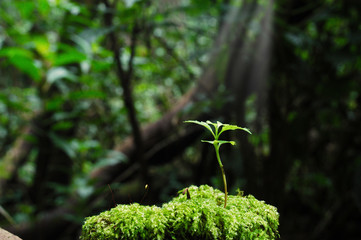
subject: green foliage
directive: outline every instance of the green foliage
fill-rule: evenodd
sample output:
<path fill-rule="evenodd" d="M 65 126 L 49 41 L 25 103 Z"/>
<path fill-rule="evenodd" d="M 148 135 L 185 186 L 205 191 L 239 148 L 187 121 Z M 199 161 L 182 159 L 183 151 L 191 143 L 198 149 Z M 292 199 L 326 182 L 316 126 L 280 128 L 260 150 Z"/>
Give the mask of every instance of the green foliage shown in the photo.
<path fill-rule="evenodd" d="M 206 185 L 199 186 L 201 187 L 192 186 L 179 192 L 189 191 L 190 199 L 187 198 L 186 194 L 181 194 L 169 202 L 162 205 L 162 207 L 152 206 L 142 206 L 136 203 L 128 205 L 120 205 L 108 211 L 103 212 L 96 216 L 88 217 L 83 225 L 81 238 L 82 240 L 123 239 L 203 239 L 207 240 L 216 239 L 242 239 L 246 240 L 255 239 L 277 239 L 279 236 L 278 229 L 279 221 L 279 215 L 276 208 L 263 202 L 258 200 L 251 195 L 244 197 L 240 195 L 233 196 L 229 196 L 229 203 L 226 208 L 223 208 L 222 203 L 223 192 Z"/>
<path fill-rule="evenodd" d="M 95 192 L 94 182 L 88 182 L 89 173 L 95 168 L 117 164 L 126 161 L 126 157 L 113 149 L 131 133 L 125 105 L 122 100 L 123 90 L 118 79 L 112 51 L 108 39 L 108 33 L 114 33 L 121 49 L 120 59 L 125 70 L 132 68 L 131 82 L 139 124 L 143 125 L 157 120 L 173 107 L 175 102 L 193 85 L 195 80 L 200 74 L 217 30 L 219 14 L 218 5 L 207 4 L 207 8 L 189 3 L 178 2 L 174 5 L 164 5 L 157 2 L 141 1 L 115 1 L 108 10 L 101 1 L 0 0 L 0 9 L 0 177 L 12 177 L 5 170 L 3 158 L 10 152 L 17 148 L 16 142 L 33 123 L 37 124 L 35 132 L 23 137 L 32 144 L 30 152 L 25 153 L 14 178 L 21 187 L 7 187 L 2 194 L 0 203 L 14 218 L 17 223 L 32 221 L 41 210 L 31 195 L 42 187 L 34 187 L 40 169 L 52 169 L 53 157 L 61 151 L 71 164 L 64 164 L 64 172 L 68 172 L 71 179 L 64 185 L 41 181 L 44 186 L 51 185 L 56 197 L 51 196 L 50 191 L 45 191 L 42 198 L 55 204 L 48 204 L 53 207 L 63 204 L 57 199 L 65 199 L 71 194 L 77 193 L 78 197 L 85 199 Z M 105 15 L 110 12 L 114 14 L 113 26 L 104 26 Z M 39 164 L 39 160 L 50 147 L 54 148 L 46 158 L 47 164 Z M 132 43 L 132 32 L 135 25 L 139 27 L 136 38 Z M 134 56 L 131 61 L 131 50 L 133 43 L 135 49 Z M 48 140 L 40 141 L 39 136 Z"/>

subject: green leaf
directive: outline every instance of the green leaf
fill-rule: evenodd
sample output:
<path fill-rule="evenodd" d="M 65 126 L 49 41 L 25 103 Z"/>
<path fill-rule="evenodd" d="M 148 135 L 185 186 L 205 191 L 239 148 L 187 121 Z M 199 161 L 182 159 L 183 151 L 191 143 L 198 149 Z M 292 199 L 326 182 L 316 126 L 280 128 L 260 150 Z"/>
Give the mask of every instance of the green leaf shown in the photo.
<path fill-rule="evenodd" d="M 236 142 L 234 141 L 230 141 L 218 140 L 217 143 L 218 141 L 219 145 L 225 144 L 229 144 L 228 143 L 232 145 L 236 145 Z"/>
<path fill-rule="evenodd" d="M 222 132 L 230 130 L 243 130 L 249 133 L 250 134 L 252 134 L 249 129 L 240 127 L 236 125 L 224 124 L 222 124 L 222 129 L 220 133 L 219 132 L 219 136 Z"/>
<path fill-rule="evenodd" d="M 223 144 L 227 144 L 236 145 L 236 142 L 234 141 L 218 140 L 211 141 L 205 140 L 201 140 L 201 142 L 209 143 L 213 145 L 214 143 L 218 143 L 218 147 L 219 146 Z"/>
<path fill-rule="evenodd" d="M 208 120 L 207 119 L 206 124 L 211 125 L 213 125 L 215 129 L 218 129 L 220 125 L 221 125 L 223 124 L 218 121 L 216 122 L 218 123 L 214 123 Z"/>
<path fill-rule="evenodd" d="M 61 97 L 57 96 L 58 97 L 54 97 L 45 102 L 45 109 L 49 111 L 58 111 L 63 105 L 65 101 L 65 99 Z"/>
<path fill-rule="evenodd" d="M 21 56 L 14 56 L 9 59 L 12 64 L 21 71 L 37 82 L 39 81 L 41 76 L 40 73 L 40 69 L 38 68 L 37 67 L 34 62 L 33 59 L 27 57 Z"/>
<path fill-rule="evenodd" d="M 201 140 L 201 142 L 209 143 L 213 145 L 214 143 L 214 141 Z"/>
<path fill-rule="evenodd" d="M 25 57 L 30 58 L 32 57 L 32 53 L 28 50 L 17 47 L 8 47 L 0 50 L 0 57 L 9 57 L 9 58 L 17 56 L 21 56 Z"/>
<path fill-rule="evenodd" d="M 62 121 L 55 123 L 51 128 L 54 130 L 64 130 L 72 128 L 74 125 L 72 121 Z"/>
<path fill-rule="evenodd" d="M 104 99 L 106 98 L 106 94 L 104 92 L 96 90 L 88 90 L 84 91 L 75 91 L 69 94 L 70 99 L 74 100 L 91 99 Z"/>
<path fill-rule="evenodd" d="M 27 75 L 32 79 L 36 81 L 39 81 L 41 76 L 40 70 L 36 65 L 31 52 L 25 49 L 23 49 L 15 47 L 10 47 L 0 50 L 0 57 L 7 57 L 10 63 L 13 65 L 22 72 Z"/>
<path fill-rule="evenodd" d="M 79 63 L 87 59 L 85 55 L 82 53 L 74 49 L 75 50 L 71 51 L 60 54 L 55 58 L 54 63 L 55 66 L 59 66 L 74 63 Z"/>
<path fill-rule="evenodd" d="M 214 132 L 212 128 L 209 126 L 208 122 L 212 123 L 209 121 L 205 122 L 201 121 L 192 120 L 183 121 L 186 123 L 192 123 L 197 124 L 203 126 L 209 130 L 212 134 L 215 138 L 216 137 Z"/>
<path fill-rule="evenodd" d="M 52 84 L 58 80 L 62 79 L 64 78 L 73 80 L 76 79 L 76 76 L 68 70 L 66 68 L 62 67 L 54 67 L 49 70 L 47 74 L 47 83 L 48 81 L 51 85 Z"/>

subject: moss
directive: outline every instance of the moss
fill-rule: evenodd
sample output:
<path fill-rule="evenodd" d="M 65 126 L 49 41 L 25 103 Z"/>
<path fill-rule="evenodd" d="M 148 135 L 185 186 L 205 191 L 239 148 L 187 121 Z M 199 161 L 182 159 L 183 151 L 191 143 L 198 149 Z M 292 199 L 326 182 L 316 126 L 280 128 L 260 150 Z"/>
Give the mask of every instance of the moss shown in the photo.
<path fill-rule="evenodd" d="M 120 205 L 108 211 L 103 212 L 96 216 L 88 217 L 83 226 L 81 240 L 107 239 L 111 240 L 120 239 L 246 239 L 276 239 L 279 237 L 278 230 L 278 221 L 279 215 L 276 208 L 263 202 L 258 200 L 251 195 L 247 196 L 229 196 L 227 207 L 223 208 L 224 193 L 211 187 L 206 185 L 199 186 L 201 187 L 192 186 L 188 188 L 190 193 L 191 198 L 189 200 L 185 194 L 181 194 L 168 203 L 164 203 L 162 207 L 152 206 L 143 206 L 138 204 L 124 205 Z"/>

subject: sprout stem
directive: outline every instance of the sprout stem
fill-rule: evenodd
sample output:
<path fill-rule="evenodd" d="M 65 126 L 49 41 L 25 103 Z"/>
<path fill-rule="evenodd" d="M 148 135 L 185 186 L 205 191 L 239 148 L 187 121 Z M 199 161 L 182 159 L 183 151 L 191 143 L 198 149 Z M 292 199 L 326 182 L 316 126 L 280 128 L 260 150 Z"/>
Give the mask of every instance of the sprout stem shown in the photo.
<path fill-rule="evenodd" d="M 220 145 L 216 139 L 213 144 L 214 145 L 217 158 L 219 165 L 221 169 L 222 175 L 224 186 L 225 197 L 224 208 L 226 208 L 227 200 L 228 193 L 227 192 L 227 187 L 226 176 L 224 171 L 223 164 L 222 164 L 219 152 L 219 150 L 221 143 Z"/>

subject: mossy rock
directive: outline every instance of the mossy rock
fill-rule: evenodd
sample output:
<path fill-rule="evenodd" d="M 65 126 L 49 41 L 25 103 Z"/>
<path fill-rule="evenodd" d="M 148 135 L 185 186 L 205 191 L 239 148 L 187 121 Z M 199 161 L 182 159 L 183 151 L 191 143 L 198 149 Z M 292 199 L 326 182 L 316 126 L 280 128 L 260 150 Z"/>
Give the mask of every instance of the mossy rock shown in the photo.
<path fill-rule="evenodd" d="M 88 217 L 83 225 L 80 239 L 85 240 L 100 240 L 105 239 L 109 240 L 124 239 L 202 239 L 208 240 L 215 239 L 278 239 L 279 215 L 276 208 L 256 199 L 253 195 L 243 196 L 229 196 L 226 208 L 224 208 L 224 193 L 211 187 L 206 185 L 199 186 L 201 187 L 192 186 L 188 188 L 191 197 L 188 200 L 186 194 L 181 194 L 168 203 L 163 204 L 162 207 L 152 206 L 143 206 L 136 203 L 128 205 L 120 205 L 108 211 L 103 212 L 96 216 Z"/>

